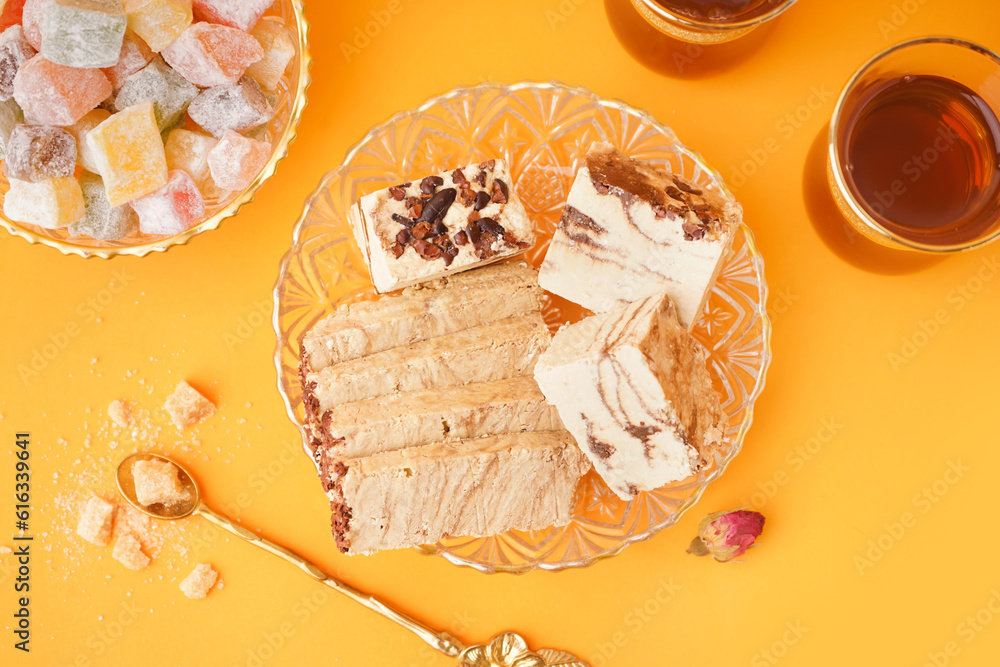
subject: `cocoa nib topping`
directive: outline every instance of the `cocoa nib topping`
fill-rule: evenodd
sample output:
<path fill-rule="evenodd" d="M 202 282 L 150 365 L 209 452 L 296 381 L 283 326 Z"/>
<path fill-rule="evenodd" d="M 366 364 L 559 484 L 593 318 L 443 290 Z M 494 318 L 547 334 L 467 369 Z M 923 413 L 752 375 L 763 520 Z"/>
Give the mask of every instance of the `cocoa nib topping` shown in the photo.
<path fill-rule="evenodd" d="M 506 204 L 509 199 L 509 189 L 506 183 L 499 179 L 495 179 L 493 185 L 493 190 L 491 199 L 492 203 Z"/>
<path fill-rule="evenodd" d="M 495 220 L 491 218 L 482 218 L 476 222 L 483 232 L 491 233 L 497 237 L 502 237 L 505 232 L 504 228 Z"/>
<path fill-rule="evenodd" d="M 684 239 L 688 241 L 699 240 L 703 238 L 709 229 L 705 223 L 699 223 L 685 222 L 682 226 L 684 234 Z"/>
<path fill-rule="evenodd" d="M 395 213 L 391 215 L 393 220 L 394 221 L 407 227 L 412 227 L 415 223 L 414 219 Z"/>
<path fill-rule="evenodd" d="M 469 222 L 474 222 L 478 221 L 481 217 L 480 212 L 474 210 L 469 213 L 467 220 Z"/>
<path fill-rule="evenodd" d="M 487 175 L 486 171 L 481 170 L 474 178 L 473 180 L 481 186 L 485 187 L 486 179 Z"/>
<path fill-rule="evenodd" d="M 425 260 L 431 260 L 439 258 L 443 253 L 441 248 L 423 239 L 418 239 L 413 242 L 413 246 L 416 252 Z"/>
<path fill-rule="evenodd" d="M 453 188 L 448 188 L 438 192 L 426 201 L 419 216 L 416 219 L 417 222 L 436 222 L 442 220 L 455 200 L 458 192 Z"/>
<path fill-rule="evenodd" d="M 413 238 L 418 240 L 425 239 L 431 232 L 431 227 L 429 223 L 425 222 L 421 222 L 416 224 L 412 227 L 411 234 Z"/>
<path fill-rule="evenodd" d="M 428 176 L 420 181 L 420 189 L 422 194 L 429 195 L 434 194 L 437 188 L 443 185 L 444 181 L 440 176 Z"/>
<path fill-rule="evenodd" d="M 477 222 L 470 222 L 467 226 L 465 230 L 469 240 L 475 245 L 479 244 L 481 237 L 481 232 Z"/>
<path fill-rule="evenodd" d="M 668 211 L 664 207 L 660 206 L 655 206 L 653 210 L 656 218 L 661 219 L 667 217 Z"/>
<path fill-rule="evenodd" d="M 491 201 L 491 195 L 484 190 L 476 193 L 475 198 L 475 202 L 473 207 L 475 211 L 480 211 L 488 205 Z"/>
<path fill-rule="evenodd" d="M 595 189 L 599 194 L 604 195 L 608 194 L 611 190 L 610 186 L 606 183 L 602 181 L 595 181 L 594 184 Z"/>
<path fill-rule="evenodd" d="M 407 199 L 409 217 L 394 213 L 391 218 L 405 227 L 396 233 L 395 242 L 389 249 L 398 260 L 403 254 L 408 246 L 412 246 L 419 256 L 428 261 L 442 258 L 448 267 L 459 252 L 448 236 L 448 229 L 443 220 L 458 194 L 455 188 L 446 188 L 429 196 L 425 194 L 426 200 L 416 199 L 415 203 Z M 441 177 L 429 177 L 432 181 L 423 180 L 432 184 L 439 181 L 443 184 Z"/>
<path fill-rule="evenodd" d="M 397 201 L 402 201 L 406 196 L 404 188 L 400 186 L 394 186 L 389 188 L 389 193 L 392 198 Z"/>
<path fill-rule="evenodd" d="M 464 187 L 458 192 L 458 199 L 461 204 L 466 207 L 472 207 L 476 201 L 476 194 L 471 189 Z"/>
<path fill-rule="evenodd" d="M 461 230 L 455 234 L 454 241 L 456 245 L 461 246 L 466 245 L 469 241 L 469 236 L 465 230 Z"/>
<path fill-rule="evenodd" d="M 456 169 L 451 175 L 452 179 L 455 184 L 464 184 L 469 182 L 467 178 L 466 178 L 462 169 Z"/>
<path fill-rule="evenodd" d="M 492 171 L 496 165 L 496 159 L 491 159 L 484 162 L 479 165 L 480 169 L 488 171 Z"/>

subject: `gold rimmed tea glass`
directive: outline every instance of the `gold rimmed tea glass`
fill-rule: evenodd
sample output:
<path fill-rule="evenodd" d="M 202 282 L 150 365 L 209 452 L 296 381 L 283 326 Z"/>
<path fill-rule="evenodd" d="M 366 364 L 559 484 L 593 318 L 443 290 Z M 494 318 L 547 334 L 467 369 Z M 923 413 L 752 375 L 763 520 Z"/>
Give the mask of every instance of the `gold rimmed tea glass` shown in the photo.
<path fill-rule="evenodd" d="M 827 179 L 838 209 L 854 229 L 866 238 L 885 247 L 932 253 L 947 253 L 975 249 L 1000 237 L 1000 164 L 995 159 L 1000 131 L 1000 56 L 985 47 L 953 37 L 931 36 L 901 42 L 875 55 L 852 76 L 839 97 L 830 126 L 828 141 Z M 911 113 L 940 113 L 940 129 L 957 128 L 956 134 L 906 146 L 901 158 L 880 179 L 887 183 L 886 188 L 859 185 L 858 165 L 852 159 L 852 152 L 860 151 L 861 124 L 878 106 L 897 103 L 886 99 L 886 92 L 899 82 L 932 80 L 978 97 L 964 96 L 984 122 L 974 124 L 953 97 L 918 98 Z M 973 179 L 956 184 L 947 191 L 955 196 L 962 216 L 950 221 L 948 212 L 930 210 L 918 224 L 899 211 L 898 199 L 927 188 L 940 186 L 940 181 L 921 181 L 922 174 L 929 174 L 934 164 L 956 149 L 962 151 L 959 164 L 965 166 L 972 155 L 983 154 L 982 164 L 968 164 Z M 873 151 L 883 162 L 887 160 L 883 152 Z M 991 183 L 974 196 L 978 185 Z M 978 150 L 980 141 L 987 150 Z"/>
<path fill-rule="evenodd" d="M 700 4 L 691 0 L 630 0 L 637 11 L 648 23 L 666 35 L 685 42 L 701 44 L 717 44 L 731 41 L 744 36 L 763 24 L 775 19 L 794 5 L 798 0 L 761 0 L 747 3 L 750 7 L 730 18 L 700 18 L 693 12 L 685 12 L 683 7 Z"/>

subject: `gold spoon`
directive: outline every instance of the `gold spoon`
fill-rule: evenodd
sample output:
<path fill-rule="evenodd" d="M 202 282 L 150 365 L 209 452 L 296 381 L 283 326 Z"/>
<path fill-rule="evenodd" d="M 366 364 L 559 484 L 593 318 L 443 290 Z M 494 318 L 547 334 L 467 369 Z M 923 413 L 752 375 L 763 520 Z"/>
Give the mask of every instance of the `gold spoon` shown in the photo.
<path fill-rule="evenodd" d="M 538 667 L 589 667 L 586 663 L 565 652 L 543 649 L 535 653 L 528 651 L 526 642 L 518 634 L 507 632 L 494 637 L 488 645 L 465 647 L 459 640 L 445 632 L 436 631 L 405 614 L 395 610 L 379 600 L 331 577 L 303 557 L 235 523 L 230 519 L 212 510 L 202 501 L 199 488 L 192 475 L 181 465 L 169 458 L 151 453 L 134 453 L 121 461 L 115 474 L 118 490 L 130 505 L 147 515 L 157 519 L 174 520 L 197 514 L 218 526 L 298 567 L 311 577 L 410 631 L 436 650 L 450 657 L 458 657 L 460 667 Z M 179 478 L 189 494 L 189 502 L 169 506 L 157 503 L 145 507 L 137 501 L 132 467 L 139 460 L 158 460 L 173 464 L 179 471 Z"/>

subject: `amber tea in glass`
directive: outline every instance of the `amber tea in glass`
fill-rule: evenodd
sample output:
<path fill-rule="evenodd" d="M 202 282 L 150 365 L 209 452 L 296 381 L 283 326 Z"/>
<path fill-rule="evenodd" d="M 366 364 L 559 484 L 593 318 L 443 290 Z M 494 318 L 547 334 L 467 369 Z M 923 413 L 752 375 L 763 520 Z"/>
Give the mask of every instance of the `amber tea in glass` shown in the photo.
<path fill-rule="evenodd" d="M 656 28 L 674 38 L 693 43 L 719 43 L 733 40 L 746 34 L 761 24 L 775 18 L 793 5 L 796 0 L 631 0 L 633 5 L 646 20 Z"/>
<path fill-rule="evenodd" d="M 929 251 L 963 250 L 989 242 L 1000 233 L 1000 59 L 982 47 L 949 38 L 926 38 L 901 44 L 874 58 L 857 74 L 840 99 L 831 127 L 829 176 L 838 205 L 856 230 L 883 245 Z"/>

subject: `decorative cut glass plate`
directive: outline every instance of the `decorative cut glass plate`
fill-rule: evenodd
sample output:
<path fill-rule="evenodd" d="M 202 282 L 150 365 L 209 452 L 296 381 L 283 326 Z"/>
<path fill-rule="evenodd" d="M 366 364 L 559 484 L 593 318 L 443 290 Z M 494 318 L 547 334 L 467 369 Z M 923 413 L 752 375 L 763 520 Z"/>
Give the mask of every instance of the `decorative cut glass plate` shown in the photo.
<path fill-rule="evenodd" d="M 277 0 L 263 15 L 263 20 L 281 23 L 289 32 L 297 49 L 295 55 L 281 79 L 274 94 L 274 117 L 253 136 L 271 143 L 272 151 L 268 162 L 247 188 L 241 191 L 206 197 L 206 217 L 185 231 L 172 236 L 152 235 L 139 232 L 119 241 L 102 241 L 86 236 L 71 236 L 67 228 L 45 229 L 34 225 L 14 222 L 0 212 L 0 226 L 33 244 L 38 243 L 55 248 L 67 255 L 107 258 L 122 255 L 144 256 L 152 252 L 162 252 L 176 245 L 183 245 L 199 234 L 217 228 L 224 220 L 237 214 L 243 206 L 253 201 L 258 190 L 276 171 L 277 163 L 287 155 L 290 144 L 296 136 L 298 123 L 307 100 L 311 59 L 308 48 L 308 25 L 301 0 Z M 5 174 L 0 171 L 0 203 L 11 187 Z"/>
<path fill-rule="evenodd" d="M 347 209 L 361 196 L 409 179 L 496 157 L 507 159 L 517 191 L 535 224 L 540 241 L 525 257 L 537 266 L 544 256 L 578 167 L 592 141 L 609 141 L 630 155 L 662 165 L 704 187 L 729 194 L 721 178 L 699 154 L 679 143 L 673 131 L 646 113 L 616 101 L 600 99 L 588 91 L 553 83 L 525 83 L 511 86 L 487 84 L 454 90 L 375 128 L 349 152 L 343 164 L 324 178 L 296 225 L 292 247 L 284 258 L 275 291 L 274 325 L 278 336 L 276 358 L 280 390 L 292 419 L 301 427 L 304 417 L 298 367 L 302 335 L 338 306 L 351 301 L 376 298 L 363 259 L 352 237 L 346 217 Z M 484 572 L 524 572 L 537 568 L 553 570 L 589 565 L 671 525 L 700 498 L 708 484 L 719 478 L 739 450 L 752 420 L 754 402 L 763 387 L 770 356 L 770 325 L 766 312 L 767 289 L 762 260 L 749 229 L 742 226 L 694 335 L 708 350 L 710 368 L 730 421 L 724 442 L 709 465 L 696 476 L 638 496 L 629 503 L 617 498 L 593 471 L 580 484 L 573 520 L 567 526 L 527 532 L 514 531 L 486 538 L 452 538 L 417 549 Z M 583 310 L 554 296 L 547 301 L 544 316 L 552 328 L 581 318 Z"/>

